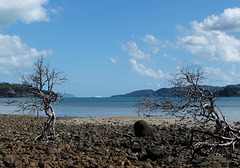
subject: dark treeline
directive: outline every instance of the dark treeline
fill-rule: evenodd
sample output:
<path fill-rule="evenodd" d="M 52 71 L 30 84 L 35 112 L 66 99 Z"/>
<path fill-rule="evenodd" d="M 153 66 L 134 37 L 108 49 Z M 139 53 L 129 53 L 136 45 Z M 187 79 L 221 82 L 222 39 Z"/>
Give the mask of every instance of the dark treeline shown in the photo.
<path fill-rule="evenodd" d="M 218 94 L 219 94 L 219 97 L 240 97 L 240 89 L 235 87 L 227 87 L 222 90 L 220 90 Z"/>
<path fill-rule="evenodd" d="M 34 96 L 35 91 L 36 93 L 36 88 L 34 89 L 35 88 L 31 86 L 26 84 L 11 84 L 6 82 L 2 82 L 1 84 L 0 82 L 0 98 L 15 98 L 30 97 Z M 47 91 L 43 90 L 43 94 L 44 93 Z M 54 92 L 51 93 L 55 94 Z M 30 93 L 32 94 L 29 94 Z"/>
<path fill-rule="evenodd" d="M 5 82 L 1 83 L 0 84 L 0 98 L 14 98 L 29 97 L 28 93 L 30 92 L 28 91 L 32 91 L 34 90 L 33 87 L 30 86 L 25 84 L 12 84 Z"/>
<path fill-rule="evenodd" d="M 0 83 L 0 96 L 1 98 L 5 98 L 6 96 L 6 98 L 11 97 L 9 98 L 14 97 L 25 97 L 25 89 L 22 88 L 26 88 L 21 84 L 12 84 L 4 82 L 2 83 Z"/>

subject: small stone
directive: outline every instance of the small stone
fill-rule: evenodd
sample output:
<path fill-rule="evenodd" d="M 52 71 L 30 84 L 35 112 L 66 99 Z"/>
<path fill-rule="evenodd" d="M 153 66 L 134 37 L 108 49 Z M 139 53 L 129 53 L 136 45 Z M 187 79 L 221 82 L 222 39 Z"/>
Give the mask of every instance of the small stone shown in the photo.
<path fill-rule="evenodd" d="M 102 155 L 106 155 L 107 154 L 107 150 L 103 149 L 105 148 L 101 148 L 97 150 L 96 154 Z"/>
<path fill-rule="evenodd" d="M 238 155 L 240 155 L 240 150 L 238 149 L 233 149 L 233 152 Z"/>
<path fill-rule="evenodd" d="M 132 154 L 133 155 L 126 157 L 130 160 L 138 160 L 138 155 L 139 154 L 136 153 Z"/>
<path fill-rule="evenodd" d="M 143 166 L 143 168 L 153 168 L 151 164 L 149 163 L 145 163 Z"/>
<path fill-rule="evenodd" d="M 3 160 L 6 166 L 10 166 L 10 168 L 12 164 L 13 165 L 15 160 L 14 156 L 10 155 L 6 155 Z"/>
<path fill-rule="evenodd" d="M 204 162 L 198 165 L 202 167 L 213 168 L 222 168 L 221 164 L 219 162 L 215 161 L 211 162 Z"/>
<path fill-rule="evenodd" d="M 48 148 L 47 151 L 48 154 L 54 154 L 59 152 L 60 151 L 56 148 Z"/>
<path fill-rule="evenodd" d="M 134 147 L 135 146 L 139 146 L 140 145 L 139 142 L 133 142 Z"/>
<path fill-rule="evenodd" d="M 24 168 L 25 167 L 22 162 L 23 161 L 17 160 L 17 162 L 16 160 L 14 164 L 16 168 Z M 36 167 L 35 165 L 34 167 Z"/>
<path fill-rule="evenodd" d="M 174 160 L 174 156 L 173 158 L 170 154 L 167 158 L 166 156 L 162 161 L 166 164 L 168 165 Z"/>
<path fill-rule="evenodd" d="M 1 159 L 0 161 L 0 167 L 5 167 L 5 165 L 3 161 Z"/>
<path fill-rule="evenodd" d="M 156 160 L 161 158 L 166 157 L 169 155 L 168 152 L 167 152 L 161 147 L 154 147 L 152 148 L 147 148 L 146 151 L 148 155 L 148 157 L 152 160 Z"/>
<path fill-rule="evenodd" d="M 36 167 L 36 163 L 34 161 L 30 161 L 29 165 L 32 167 Z"/>
<path fill-rule="evenodd" d="M 62 154 L 61 157 L 63 159 L 69 159 L 71 157 L 67 154 Z"/>

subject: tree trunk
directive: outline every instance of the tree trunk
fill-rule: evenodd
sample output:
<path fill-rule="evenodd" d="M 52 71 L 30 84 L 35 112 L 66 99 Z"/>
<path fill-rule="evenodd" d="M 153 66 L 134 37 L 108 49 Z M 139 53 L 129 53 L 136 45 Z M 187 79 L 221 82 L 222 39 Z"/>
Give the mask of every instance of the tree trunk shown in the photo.
<path fill-rule="evenodd" d="M 48 139 L 53 140 L 56 138 L 55 132 L 55 128 L 56 116 L 54 111 L 50 105 L 49 108 L 45 111 L 48 116 L 48 119 L 44 126 L 44 129 L 42 135 L 39 136 L 35 139 L 37 140 L 41 139 L 46 140 Z"/>

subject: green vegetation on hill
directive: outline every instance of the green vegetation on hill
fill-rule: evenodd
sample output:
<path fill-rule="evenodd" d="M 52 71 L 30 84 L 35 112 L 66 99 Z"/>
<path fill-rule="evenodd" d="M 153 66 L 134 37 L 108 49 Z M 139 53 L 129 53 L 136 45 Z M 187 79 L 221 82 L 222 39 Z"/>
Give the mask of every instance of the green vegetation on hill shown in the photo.
<path fill-rule="evenodd" d="M 217 86 L 203 85 L 199 86 L 202 88 L 210 90 L 214 93 L 219 97 L 240 97 L 240 84 L 236 85 L 230 85 L 222 87 Z M 135 91 L 130 93 L 118 95 L 111 96 L 114 97 L 147 97 L 151 95 L 155 96 L 159 96 L 160 97 L 169 94 L 174 93 L 174 92 L 176 88 L 172 87 L 174 88 L 162 88 L 155 91 L 151 90 L 143 90 Z"/>
<path fill-rule="evenodd" d="M 27 97 L 26 93 L 30 90 L 32 90 L 32 87 L 22 84 L 12 84 L 4 82 L 2 83 L 0 83 L 0 98 L 9 98 L 18 97 L 16 98 L 23 97 Z"/>
<path fill-rule="evenodd" d="M 233 88 L 229 87 L 224 88 L 223 90 L 219 91 L 219 97 L 240 97 L 240 88 L 232 87 Z"/>
<path fill-rule="evenodd" d="M 17 98 L 26 97 L 35 96 L 33 95 L 34 91 L 34 88 L 28 85 L 24 84 L 12 84 L 5 82 L 1 83 L 0 84 L 0 98 Z M 44 90 L 43 89 L 43 93 L 45 93 L 48 91 Z M 52 94 L 55 94 L 53 91 Z"/>
<path fill-rule="evenodd" d="M 20 84 L 11 84 L 7 83 L 3 82 L 5 83 L 0 83 L 0 96 L 1 98 L 8 97 L 23 97 L 24 93 L 23 88 L 22 90 L 22 85 Z"/>

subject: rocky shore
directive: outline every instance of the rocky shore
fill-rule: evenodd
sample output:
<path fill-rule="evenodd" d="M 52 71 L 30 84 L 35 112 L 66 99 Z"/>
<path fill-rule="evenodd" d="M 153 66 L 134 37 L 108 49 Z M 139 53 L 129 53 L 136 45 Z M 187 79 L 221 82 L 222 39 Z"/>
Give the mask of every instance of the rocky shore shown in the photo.
<path fill-rule="evenodd" d="M 40 167 L 44 168 L 59 167 L 101 167 L 105 168 L 124 167 L 143 167 L 147 168 L 164 167 L 238 167 L 240 164 L 240 149 L 235 149 L 229 155 L 229 152 L 219 151 L 211 152 L 202 150 L 199 155 L 192 159 L 192 154 L 189 148 L 191 135 L 190 132 L 191 121 L 180 122 L 177 120 L 179 124 L 174 124 L 173 119 L 126 117 L 121 118 L 117 117 L 103 118 L 58 118 L 56 125 L 56 132 L 60 136 L 54 141 L 37 141 L 33 139 L 41 133 L 42 128 L 46 118 L 37 119 L 32 116 L 4 115 L 0 115 L 0 167 Z M 136 136 L 134 129 L 134 123 L 139 120 L 146 120 L 154 134 L 147 134 L 143 137 Z"/>

